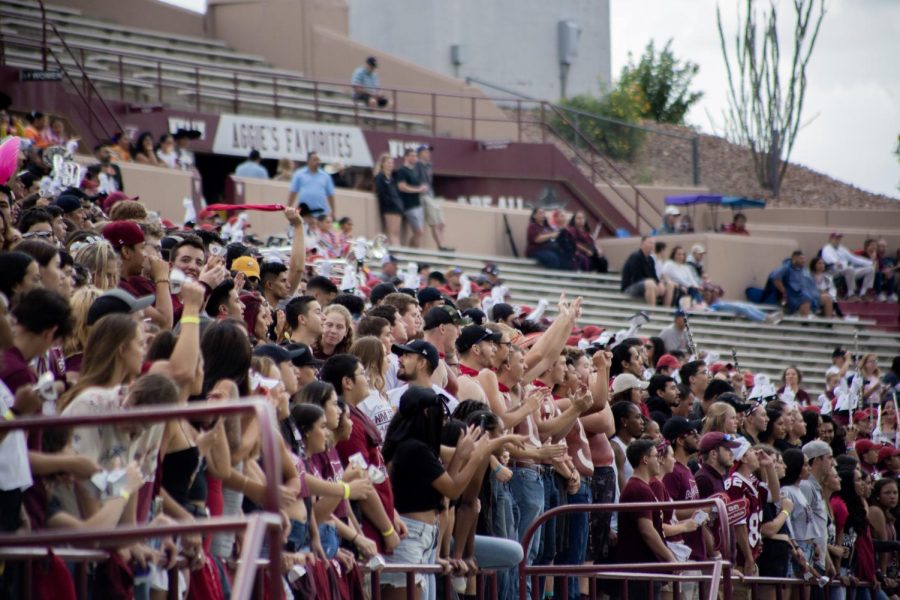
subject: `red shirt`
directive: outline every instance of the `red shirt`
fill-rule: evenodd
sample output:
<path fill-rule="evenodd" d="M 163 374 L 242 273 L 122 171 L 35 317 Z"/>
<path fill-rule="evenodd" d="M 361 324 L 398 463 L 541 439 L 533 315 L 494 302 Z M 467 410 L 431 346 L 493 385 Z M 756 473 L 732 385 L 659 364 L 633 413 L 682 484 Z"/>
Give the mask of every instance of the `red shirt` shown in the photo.
<path fill-rule="evenodd" d="M 749 543 L 753 554 L 751 558 L 754 562 L 762 551 L 762 538 L 760 528 L 763 521 L 763 508 L 767 500 L 768 491 L 764 484 L 752 475 L 748 480 L 735 470 L 725 481 L 725 491 L 731 501 L 746 498 L 749 504 L 746 517 L 737 523 L 747 526 Z M 748 557 L 743 556 L 740 546 L 738 546 L 738 559 L 742 565 L 748 562 Z"/>
<path fill-rule="evenodd" d="M 348 464 L 349 457 L 357 452 L 361 453 L 367 464 L 378 468 L 385 474 L 385 479 L 381 484 L 373 485 L 389 519 L 393 522 L 394 516 L 394 500 L 390 482 L 381 451 L 381 439 L 376 427 L 367 416 L 356 407 L 348 404 L 349 415 L 353 424 L 353 428 L 349 439 L 337 444 L 335 448 L 344 466 Z M 380 530 L 364 517 L 362 523 L 366 536 L 375 541 L 378 546 L 379 552 L 385 552 L 383 538 Z"/>
<path fill-rule="evenodd" d="M 875 557 L 871 531 L 867 526 L 862 534 L 848 526 L 849 510 L 842 498 L 837 495 L 831 495 L 830 502 L 834 515 L 836 530 L 843 533 L 842 546 L 849 547 L 856 557 L 856 567 L 855 576 L 866 582 L 873 583 L 876 578 Z"/>
<path fill-rule="evenodd" d="M 618 525 L 618 543 L 616 555 L 617 562 L 624 563 L 658 562 L 658 558 L 644 540 L 638 527 L 638 521 L 642 518 L 651 519 L 654 528 L 662 539 L 662 523 L 663 515 L 661 510 L 646 510 L 642 511 L 619 512 Z M 620 497 L 620 503 L 647 503 L 659 501 L 649 485 L 636 477 L 631 477 L 626 484 Z"/>

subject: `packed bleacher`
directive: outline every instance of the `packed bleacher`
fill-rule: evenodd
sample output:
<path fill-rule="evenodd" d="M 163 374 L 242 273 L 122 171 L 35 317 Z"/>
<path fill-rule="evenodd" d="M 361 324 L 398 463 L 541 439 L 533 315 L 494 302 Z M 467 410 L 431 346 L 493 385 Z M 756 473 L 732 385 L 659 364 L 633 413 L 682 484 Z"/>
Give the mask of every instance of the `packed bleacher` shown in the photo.
<path fill-rule="evenodd" d="M 370 240 L 354 236 L 353 222 L 334 213 L 334 176 L 311 155 L 303 169 L 290 166 L 288 205 L 209 205 L 178 224 L 160 218 L 151 203 L 130 196 L 118 165 L 131 160 L 162 168 L 194 169 L 189 130 L 111 140 L 94 148 L 94 163 L 84 166 L 72 159 L 77 144 L 57 122 L 35 111 L 23 121 L 5 120 L 0 154 L 2 237 L 0 252 L 0 408 L 7 423 L 35 416 L 84 416 L 263 397 L 276 415 L 281 472 L 266 472 L 258 417 L 177 418 L 164 424 L 82 426 L 3 432 L 0 487 L 4 533 L 92 530 L 147 524 L 197 523 L 215 517 L 252 515 L 265 509 L 269 484 L 277 484 L 283 534 L 282 562 L 264 567 L 282 576 L 265 597 L 363 598 L 376 578 L 384 598 L 403 598 L 412 584 L 419 598 L 476 596 L 476 574 L 494 573 L 497 598 L 535 597 L 579 599 L 590 590 L 589 578 L 572 575 L 519 579 L 518 566 L 730 561 L 742 575 L 807 581 L 813 595 L 855 588 L 882 599 L 900 592 L 896 522 L 900 468 L 900 356 L 888 363 L 841 340 L 815 350 L 831 357 L 826 371 L 798 367 L 786 352 L 774 378 L 697 343 L 690 324 L 696 316 L 720 313 L 770 327 L 835 306 L 837 295 L 895 297 L 894 267 L 878 243 L 860 259 L 835 236 L 808 268 L 801 253 L 774 267 L 766 291 L 773 306 L 723 300 L 722 289 L 702 275 L 703 248 L 661 248 L 652 236 L 638 240 L 620 275 L 608 274 L 601 246 L 581 215 L 532 213 L 528 254 L 558 277 L 537 289 L 511 266 L 470 260 L 446 247 L 440 205 L 433 197 L 428 146 L 376 161 L 375 189 L 385 236 Z M 219 533 L 153 537 L 115 547 L 109 559 L 93 566 L 88 585 L 92 596 L 227 598 L 241 563 L 241 535 Z M 1 597 L 76 597 L 76 580 L 62 552 L 31 564 L 4 557 Z M 728 514 L 702 509 L 570 513 L 533 524 L 555 506 L 663 502 L 722 498 Z M 255 210 L 282 212 L 289 239 L 282 245 L 262 245 L 245 228 Z M 671 584 L 601 579 L 596 585 L 609 597 L 649 597 L 676 591 Z M 614 305 L 637 301 L 647 312 L 622 311 L 573 294 L 585 282 L 609 281 Z M 417 248 L 427 229 L 443 252 L 429 257 Z M 705 587 L 685 579 L 679 595 L 696 598 Z M 724 519 L 735 542 L 725 548 L 715 536 Z M 389 566 L 439 565 L 409 577 Z M 772 597 L 781 585 L 767 581 L 758 588 Z M 251 176 L 259 156 L 249 156 L 242 176 Z"/>

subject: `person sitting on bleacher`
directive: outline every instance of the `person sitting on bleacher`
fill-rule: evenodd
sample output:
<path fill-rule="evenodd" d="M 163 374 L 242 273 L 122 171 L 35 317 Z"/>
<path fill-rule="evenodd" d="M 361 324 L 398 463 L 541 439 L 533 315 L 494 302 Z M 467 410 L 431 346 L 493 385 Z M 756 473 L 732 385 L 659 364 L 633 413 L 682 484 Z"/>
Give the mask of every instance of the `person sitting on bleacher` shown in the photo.
<path fill-rule="evenodd" d="M 843 276 L 847 289 L 847 299 L 854 299 L 857 295 L 857 280 L 862 279 L 862 284 L 859 290 L 859 297 L 864 296 L 873 287 L 875 274 L 875 270 L 870 259 L 856 256 L 840 243 L 843 236 L 840 232 L 832 232 L 829 237 L 829 242 L 822 248 L 820 253 L 830 272 Z"/>
<path fill-rule="evenodd" d="M 801 250 L 796 250 L 784 264 L 770 275 L 770 279 L 782 297 L 781 304 L 790 313 L 796 312 L 801 316 L 809 318 L 821 307 L 825 316 L 830 318 L 833 314 L 833 301 L 827 293 L 820 292 L 814 279 L 806 268 L 806 258 Z"/>
<path fill-rule="evenodd" d="M 380 81 L 375 71 L 378 66 L 377 59 L 373 56 L 369 56 L 366 60 L 366 64 L 356 69 L 352 76 L 351 82 L 353 89 L 353 99 L 364 103 L 368 106 L 372 108 L 378 107 L 383 108 L 387 107 L 390 103 L 389 99 L 380 93 Z"/>
<path fill-rule="evenodd" d="M 733 218 L 733 220 L 730 224 L 723 226 L 723 233 L 739 235 L 750 235 L 746 227 L 747 217 L 742 213 L 736 213 Z"/>
<path fill-rule="evenodd" d="M 655 264 L 650 256 L 655 245 L 652 237 L 642 237 L 639 249 L 630 255 L 623 266 L 621 276 L 621 291 L 633 298 L 643 297 L 650 306 L 655 306 L 660 297 L 663 297 L 664 306 L 671 306 L 674 292 L 674 284 L 662 282 L 657 277 Z"/>
<path fill-rule="evenodd" d="M 668 206 L 665 210 L 662 222 L 658 233 L 662 235 L 669 234 L 675 234 L 680 233 L 679 228 L 679 222 L 681 215 L 680 210 L 674 206 Z"/>

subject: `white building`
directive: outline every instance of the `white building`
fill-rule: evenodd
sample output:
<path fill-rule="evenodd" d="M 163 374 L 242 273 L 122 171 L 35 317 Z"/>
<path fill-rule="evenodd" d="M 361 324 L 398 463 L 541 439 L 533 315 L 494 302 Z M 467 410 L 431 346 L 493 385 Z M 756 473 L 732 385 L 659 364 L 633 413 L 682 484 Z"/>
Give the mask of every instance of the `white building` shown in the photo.
<path fill-rule="evenodd" d="M 431 0 L 348 0 L 350 37 L 354 40 L 399 56 L 437 72 L 463 79 L 470 77 L 528 96 L 556 102 L 562 95 L 571 96 L 587 93 L 597 94 L 611 82 L 610 19 L 609 0 Z M 476 81 L 488 95 L 504 95 Z M 561 87 L 564 76 L 565 90 Z"/>

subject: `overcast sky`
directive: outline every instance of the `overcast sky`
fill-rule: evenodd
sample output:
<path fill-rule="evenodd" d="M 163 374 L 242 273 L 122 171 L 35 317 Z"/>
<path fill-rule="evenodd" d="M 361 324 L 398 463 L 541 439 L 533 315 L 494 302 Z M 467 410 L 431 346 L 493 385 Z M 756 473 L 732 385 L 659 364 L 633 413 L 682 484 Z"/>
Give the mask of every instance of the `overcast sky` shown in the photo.
<path fill-rule="evenodd" d="M 805 125 L 800 133 L 791 160 L 868 190 L 900 198 L 900 163 L 894 153 L 900 131 L 900 68 L 896 65 L 900 52 L 900 0 L 826 0 L 827 11 L 808 72 L 808 85 L 803 117 Z M 723 7 L 723 17 L 729 32 L 735 31 L 736 7 L 745 3 L 734 0 L 611 0 L 611 13 L 613 74 L 616 78 L 631 51 L 638 57 L 651 38 L 661 46 L 671 37 L 676 57 L 692 60 L 701 66 L 694 86 L 706 95 L 689 113 L 688 122 L 708 132 L 722 132 L 723 110 L 727 105 L 727 83 L 716 26 L 715 8 L 718 3 Z M 778 0 L 780 24 L 787 29 L 792 26 L 792 1 Z M 199 11 L 204 9 L 206 0 L 163 0 Z M 783 52 L 791 46 L 783 43 Z"/>

